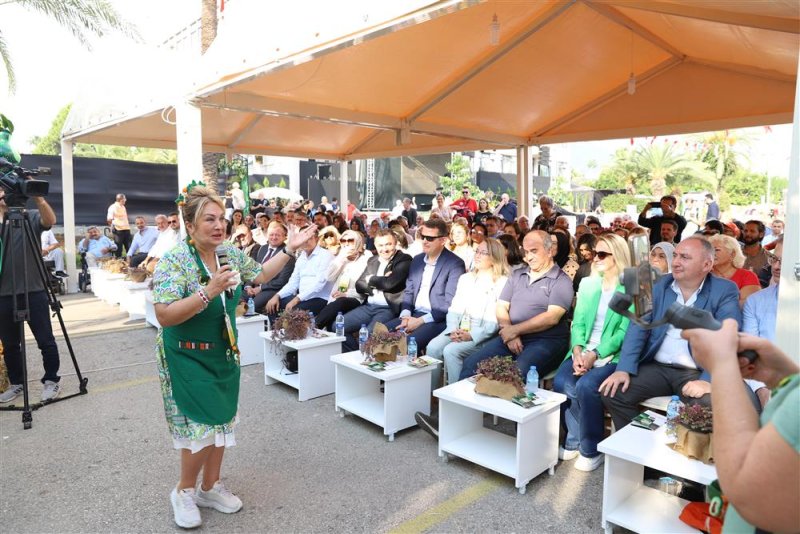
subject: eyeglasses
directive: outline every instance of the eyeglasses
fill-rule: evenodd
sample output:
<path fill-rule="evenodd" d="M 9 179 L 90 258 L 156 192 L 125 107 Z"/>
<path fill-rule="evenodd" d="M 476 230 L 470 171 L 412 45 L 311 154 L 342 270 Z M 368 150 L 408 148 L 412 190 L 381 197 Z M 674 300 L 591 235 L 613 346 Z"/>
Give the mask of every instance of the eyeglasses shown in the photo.
<path fill-rule="evenodd" d="M 609 257 L 613 256 L 613 254 L 609 252 L 601 251 L 596 251 L 595 253 L 596 257 L 600 259 L 601 261 L 607 259 L 605 258 Z"/>
<path fill-rule="evenodd" d="M 351 238 L 346 238 L 344 239 L 340 239 L 340 243 L 343 244 L 354 244 L 356 240 Z"/>
<path fill-rule="evenodd" d="M 782 258 L 774 254 L 769 253 L 767 254 L 768 258 L 768 262 L 771 266 L 772 265 L 782 264 Z"/>
<path fill-rule="evenodd" d="M 444 236 L 440 235 L 434 236 L 420 235 L 421 239 L 426 240 L 424 241 L 432 242 L 436 240 L 437 239 L 443 238 L 449 236 Z"/>
<path fill-rule="evenodd" d="M 490 256 L 490 254 L 488 250 L 486 251 L 482 250 L 478 249 L 480 250 L 476 250 L 474 253 L 475 256 Z"/>
<path fill-rule="evenodd" d="M 467 194 L 471 193 L 467 190 L 465 190 L 461 192 L 463 193 L 461 194 Z"/>
<path fill-rule="evenodd" d="M 325 239 L 327 239 L 335 237 L 335 234 L 331 233 L 327 233 L 322 237 Z"/>
<path fill-rule="evenodd" d="M 480 231 L 475 230 L 471 230 L 470 232 L 471 234 L 480 235 L 485 235 L 485 233 Z"/>
<path fill-rule="evenodd" d="M 168 220 L 169 224 L 176 224 L 180 221 L 176 220 Z"/>

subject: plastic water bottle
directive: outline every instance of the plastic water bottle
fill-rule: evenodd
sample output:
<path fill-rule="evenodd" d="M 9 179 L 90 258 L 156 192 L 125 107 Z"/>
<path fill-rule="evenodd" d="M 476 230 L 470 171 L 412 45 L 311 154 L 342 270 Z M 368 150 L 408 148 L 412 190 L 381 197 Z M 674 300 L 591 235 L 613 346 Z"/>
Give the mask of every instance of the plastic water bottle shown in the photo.
<path fill-rule="evenodd" d="M 666 414 L 667 418 L 666 425 L 666 434 L 668 438 L 672 440 L 677 439 L 677 423 L 679 411 L 683 404 L 680 400 L 678 395 L 673 395 L 668 405 Z"/>
<path fill-rule="evenodd" d="M 310 320 L 309 326 L 308 329 L 308 337 L 312 337 L 315 331 L 315 317 L 313 312 L 309 311 L 308 313 Z"/>
<path fill-rule="evenodd" d="M 535 365 L 530 367 L 530 368 L 527 374 L 526 385 L 525 387 L 526 393 L 534 394 L 538 391 L 539 377 L 538 371 Z"/>
<path fill-rule="evenodd" d="M 414 336 L 408 338 L 407 348 L 408 354 L 408 359 L 409 361 L 417 358 L 417 354 L 418 350 L 416 341 Z"/>
<path fill-rule="evenodd" d="M 250 297 L 247 302 L 247 315 L 255 315 L 255 311 L 254 298 Z"/>
<path fill-rule="evenodd" d="M 366 344 L 369 336 L 369 332 L 367 328 L 366 324 L 362 324 L 360 329 L 358 338 L 359 340 L 359 349 L 362 354 L 366 354 Z"/>
<path fill-rule="evenodd" d="M 345 326 L 343 313 L 340 311 L 337 315 L 335 321 L 335 332 L 337 336 L 344 336 L 344 330 Z"/>

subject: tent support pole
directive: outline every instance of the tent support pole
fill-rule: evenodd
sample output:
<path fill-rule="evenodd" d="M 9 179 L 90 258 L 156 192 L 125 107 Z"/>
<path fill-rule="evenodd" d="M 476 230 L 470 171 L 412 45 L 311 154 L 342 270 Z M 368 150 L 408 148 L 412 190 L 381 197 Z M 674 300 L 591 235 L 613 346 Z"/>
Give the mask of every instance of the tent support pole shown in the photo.
<path fill-rule="evenodd" d="M 181 190 L 192 181 L 198 179 L 203 176 L 202 120 L 200 108 L 188 102 L 184 102 L 176 106 L 176 138 L 177 148 L 178 182 L 179 190 Z"/>
<path fill-rule="evenodd" d="M 529 151 L 528 146 L 524 145 L 517 146 L 517 195 L 518 217 L 524 215 L 527 217 L 530 211 L 529 206 L 530 199 L 528 194 L 529 174 Z"/>
<path fill-rule="evenodd" d="M 74 195 L 73 141 L 61 140 L 62 184 L 62 195 L 65 259 L 65 266 L 69 276 L 66 281 L 68 293 L 74 293 L 78 291 L 78 272 L 76 266 L 76 245 L 75 222 Z"/>
<path fill-rule="evenodd" d="M 346 214 L 346 209 L 348 198 L 348 161 L 342 160 L 339 162 L 340 170 L 340 184 L 339 199 L 338 204 L 340 208 L 340 211 L 344 211 Z"/>

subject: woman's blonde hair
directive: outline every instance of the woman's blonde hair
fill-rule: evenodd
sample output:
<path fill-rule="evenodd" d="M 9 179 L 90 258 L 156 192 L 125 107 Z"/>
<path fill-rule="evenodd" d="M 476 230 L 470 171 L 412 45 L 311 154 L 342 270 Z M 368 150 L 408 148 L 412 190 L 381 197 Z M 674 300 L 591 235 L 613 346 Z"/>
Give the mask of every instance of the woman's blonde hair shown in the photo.
<path fill-rule="evenodd" d="M 745 262 L 745 257 L 737 240 L 730 236 L 719 234 L 712 236 L 708 239 L 712 246 L 719 246 L 728 250 L 732 257 L 731 264 L 738 269 L 742 268 Z"/>
<path fill-rule="evenodd" d="M 493 238 L 486 238 L 484 242 L 486 244 L 488 253 L 492 263 L 492 276 L 493 280 L 496 280 L 502 276 L 507 276 L 511 270 L 507 260 L 506 249 L 502 243 L 498 240 Z"/>
<path fill-rule="evenodd" d="M 339 245 L 340 237 L 339 231 L 337 230 L 335 226 L 330 225 L 325 227 L 321 229 L 319 233 L 318 244 L 321 248 L 327 249 L 328 245 L 326 242 L 325 237 L 326 235 L 330 234 L 334 235 L 336 239 L 336 244 L 333 246 Z"/>
<path fill-rule="evenodd" d="M 349 229 L 342 233 L 339 239 L 341 245 L 341 240 L 350 238 L 354 239 L 354 247 L 359 253 L 363 253 L 364 249 L 364 240 L 362 234 L 358 232 Z"/>
<path fill-rule="evenodd" d="M 182 213 L 185 224 L 191 223 L 193 225 L 197 225 L 197 219 L 209 203 L 213 203 L 219 206 L 224 213 L 225 210 L 224 203 L 220 197 L 212 190 L 204 186 L 194 186 L 185 195 L 185 201 L 181 208 Z"/>
<path fill-rule="evenodd" d="M 621 275 L 625 268 L 631 266 L 631 259 L 630 252 L 626 240 L 614 233 L 609 232 L 599 235 L 594 248 L 596 253 L 598 244 L 602 242 L 606 244 L 612 253 L 617 271 Z M 594 262 L 592 265 L 592 273 L 597 275 Z"/>

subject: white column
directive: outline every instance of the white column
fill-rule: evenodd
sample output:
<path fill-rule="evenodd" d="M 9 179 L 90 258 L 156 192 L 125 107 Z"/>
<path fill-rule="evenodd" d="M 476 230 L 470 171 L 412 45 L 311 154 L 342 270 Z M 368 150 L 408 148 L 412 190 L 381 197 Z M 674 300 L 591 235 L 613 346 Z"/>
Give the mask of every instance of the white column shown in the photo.
<path fill-rule="evenodd" d="M 782 263 L 776 323 L 776 343 L 797 362 L 799 358 L 797 348 L 800 344 L 796 320 L 800 313 L 800 282 L 796 273 L 800 268 L 800 208 L 800 85 L 796 85 L 792 140 L 787 197 L 785 202 L 786 212 Z M 797 65 L 800 66 L 800 58 Z"/>
<path fill-rule="evenodd" d="M 202 122 L 200 108 L 188 102 L 184 102 L 176 105 L 176 133 L 177 149 L 178 181 L 179 191 L 194 180 L 202 182 L 203 172 Z"/>
<path fill-rule="evenodd" d="M 71 141 L 61 140 L 62 179 L 62 200 L 65 256 L 65 267 L 69 276 L 66 282 L 66 288 L 69 293 L 74 293 L 78 291 L 78 271 L 76 265 L 76 244 L 74 198 L 73 146 Z"/>
<path fill-rule="evenodd" d="M 348 198 L 348 161 L 340 161 L 340 185 L 339 200 L 338 204 L 341 211 L 346 213 L 346 209 Z"/>
<path fill-rule="evenodd" d="M 523 215 L 528 216 L 529 212 L 529 184 L 530 180 L 529 173 L 529 158 L 527 146 L 522 145 L 517 147 L 517 181 L 516 179 L 517 192 L 518 217 Z"/>
<path fill-rule="evenodd" d="M 292 171 L 289 175 L 289 190 L 294 193 L 300 195 L 300 172 L 299 167 L 300 159 L 296 158 L 292 158 L 294 162 Z M 309 177 L 304 177 L 305 180 Z"/>

